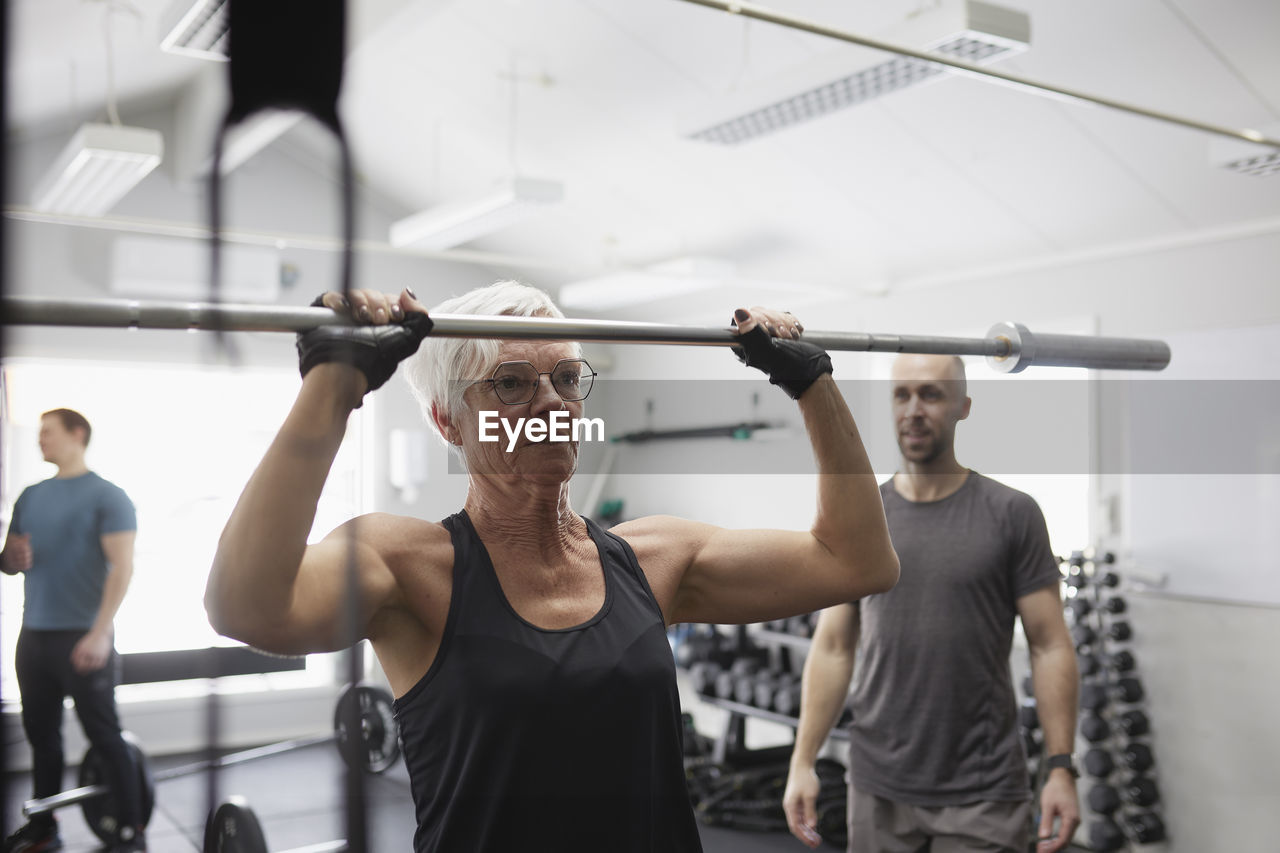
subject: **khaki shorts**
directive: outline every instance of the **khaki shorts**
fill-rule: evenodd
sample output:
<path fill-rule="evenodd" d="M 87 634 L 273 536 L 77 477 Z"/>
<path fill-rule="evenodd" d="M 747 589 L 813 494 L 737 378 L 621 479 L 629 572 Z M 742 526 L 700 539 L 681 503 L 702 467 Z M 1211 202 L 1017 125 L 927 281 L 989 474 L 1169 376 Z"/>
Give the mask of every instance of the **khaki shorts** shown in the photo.
<path fill-rule="evenodd" d="M 849 853 L 969 853 L 974 850 L 1004 853 L 1026 853 L 1030 846 L 1032 802 L 982 802 L 960 806 L 928 807 L 909 805 L 858 791 L 850 784 L 848 817 L 849 833 Z"/>

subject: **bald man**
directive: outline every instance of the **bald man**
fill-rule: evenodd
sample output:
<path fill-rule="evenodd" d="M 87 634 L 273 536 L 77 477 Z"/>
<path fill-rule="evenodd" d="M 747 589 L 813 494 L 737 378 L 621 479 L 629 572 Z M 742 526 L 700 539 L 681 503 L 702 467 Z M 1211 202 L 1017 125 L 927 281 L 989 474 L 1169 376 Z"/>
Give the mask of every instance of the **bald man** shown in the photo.
<path fill-rule="evenodd" d="M 1073 645 L 1062 614 L 1058 571 L 1042 514 L 1033 498 L 959 465 L 954 451 L 955 428 L 971 412 L 963 363 L 956 357 L 905 355 L 895 361 L 891 379 L 893 416 L 902 468 L 880 487 L 891 536 L 902 566 L 895 589 L 822 611 L 804 668 L 801 713 L 784 801 L 790 831 L 811 848 L 816 846 L 817 755 L 846 701 L 860 644 L 860 661 L 850 729 L 849 850 L 859 853 L 960 853 L 964 851 L 1027 851 L 1032 837 L 1033 805 L 1023 746 L 1017 733 L 1016 704 L 1009 664 L 1015 617 L 1020 618 L 1029 644 L 1033 681 L 1050 770 L 1040 794 L 1036 853 L 1052 853 L 1066 846 L 1080 821 L 1072 755 L 1078 676 Z"/>

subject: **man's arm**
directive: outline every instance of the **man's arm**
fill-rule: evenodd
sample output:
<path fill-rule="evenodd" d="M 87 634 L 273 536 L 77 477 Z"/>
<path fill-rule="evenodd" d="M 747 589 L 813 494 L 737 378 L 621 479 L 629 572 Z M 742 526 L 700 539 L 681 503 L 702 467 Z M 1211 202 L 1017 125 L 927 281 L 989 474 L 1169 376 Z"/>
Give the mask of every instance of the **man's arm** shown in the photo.
<path fill-rule="evenodd" d="M 1074 646 L 1064 620 L 1058 586 L 1054 584 L 1023 596 L 1016 603 L 1029 646 L 1032 674 L 1037 710 L 1043 732 L 1046 755 L 1071 753 L 1074 745 L 1079 681 Z M 1041 819 L 1039 829 L 1040 851 L 1051 853 L 1065 847 L 1080 822 L 1075 778 L 1064 767 L 1051 770 L 1041 794 Z M 1052 830 L 1056 816 L 1060 823 L 1057 833 Z"/>
<path fill-rule="evenodd" d="M 113 627 L 114 619 L 128 589 L 132 577 L 136 532 L 131 530 L 103 534 L 99 539 L 109 567 L 104 583 L 102 598 L 94 623 L 88 632 L 78 641 L 71 654 L 71 661 L 76 671 L 82 674 L 100 669 L 106 664 L 113 644 Z"/>
<path fill-rule="evenodd" d="M 838 719 L 847 697 L 853 672 L 860 620 L 858 607 L 856 603 L 835 606 L 821 612 L 804 667 L 800 715 L 783 803 L 788 825 L 792 833 L 811 848 L 816 848 L 821 840 L 816 831 L 816 803 L 820 788 L 815 769 L 817 754 Z"/>

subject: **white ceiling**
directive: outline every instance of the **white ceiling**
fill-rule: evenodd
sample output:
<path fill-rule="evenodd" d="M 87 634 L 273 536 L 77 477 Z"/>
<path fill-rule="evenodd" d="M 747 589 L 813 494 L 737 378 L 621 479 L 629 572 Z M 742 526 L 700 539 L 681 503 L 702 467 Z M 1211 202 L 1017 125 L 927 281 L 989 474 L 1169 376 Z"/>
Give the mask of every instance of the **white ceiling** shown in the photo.
<path fill-rule="evenodd" d="M 564 181 L 567 201 L 534 219 L 478 241 L 471 248 L 550 259 L 566 271 L 537 274 L 547 286 L 616 265 L 641 266 L 683 256 L 707 256 L 731 262 L 767 296 L 799 298 L 822 289 L 877 294 L 955 276 L 957 272 L 1188 239 L 1235 228 L 1280 230 L 1280 179 L 1243 176 L 1209 166 L 1210 134 L 1116 111 L 1054 100 L 981 80 L 954 77 L 899 93 L 729 149 L 681 138 L 682 122 L 714 98 L 740 93 L 844 45 L 674 0 L 358 0 L 343 99 L 344 120 L 364 179 L 396 216 L 479 192 L 514 172 Z M 1003 0 L 1031 15 L 1032 48 L 995 67 L 1023 76 L 1230 127 L 1266 127 L 1280 120 L 1280 2 L 1270 0 Z M 106 99 L 104 19 L 111 21 L 121 114 L 170 98 L 202 63 L 159 52 L 157 19 L 170 0 L 13 0 L 11 6 L 11 127 L 72 129 Z M 932 0 L 769 0 L 779 10 L 874 36 Z"/>

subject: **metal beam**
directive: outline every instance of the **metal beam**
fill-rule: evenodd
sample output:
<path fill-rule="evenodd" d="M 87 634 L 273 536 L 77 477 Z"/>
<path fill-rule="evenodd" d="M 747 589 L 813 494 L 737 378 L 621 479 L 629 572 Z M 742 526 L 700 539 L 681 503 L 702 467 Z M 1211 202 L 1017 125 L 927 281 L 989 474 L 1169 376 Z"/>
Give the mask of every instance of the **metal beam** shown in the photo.
<path fill-rule="evenodd" d="M 1229 128 L 1063 87 L 1037 81 L 949 57 L 859 35 L 748 3 L 725 0 L 681 0 L 686 2 L 850 43 L 949 67 L 960 72 L 990 78 L 1035 92 L 1101 106 L 1242 141 L 1280 148 L 1280 140 L 1268 138 L 1258 130 Z"/>

